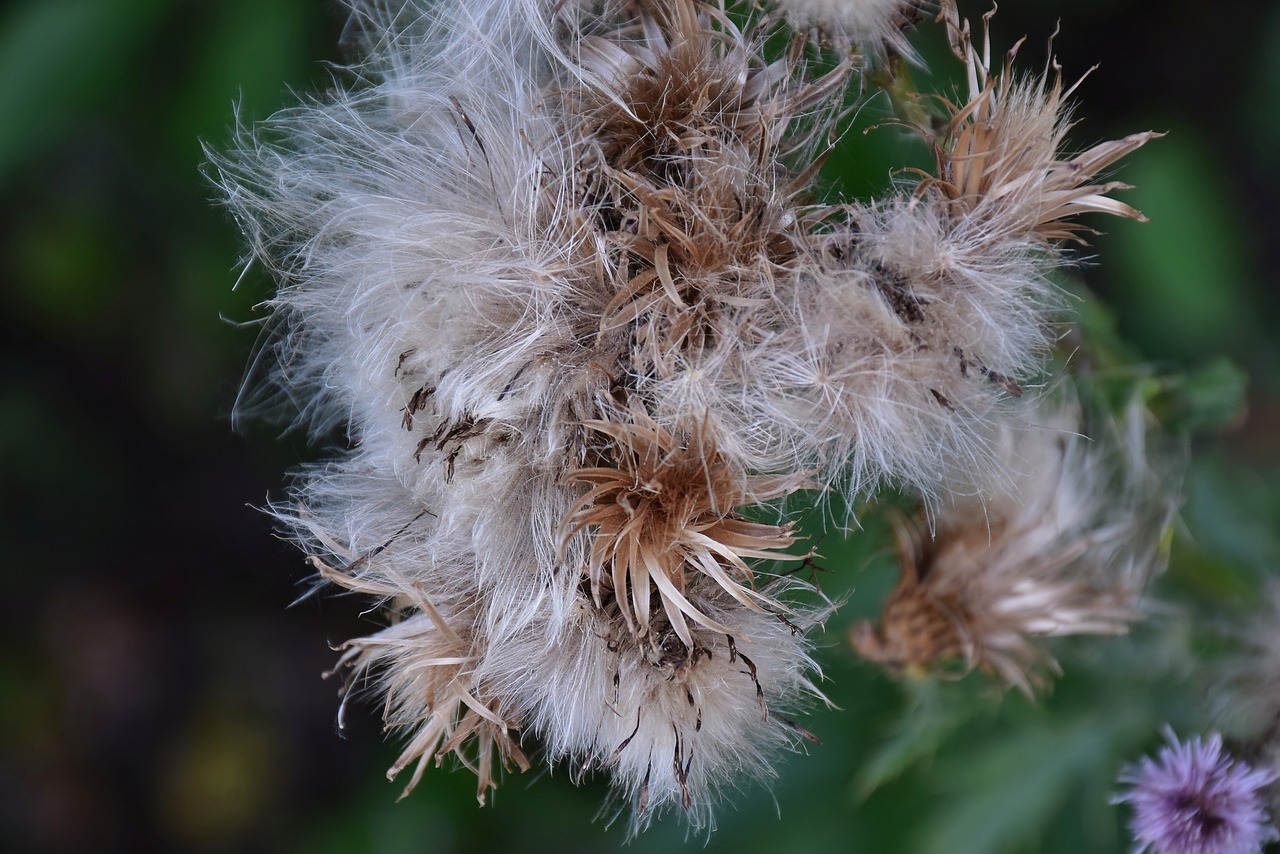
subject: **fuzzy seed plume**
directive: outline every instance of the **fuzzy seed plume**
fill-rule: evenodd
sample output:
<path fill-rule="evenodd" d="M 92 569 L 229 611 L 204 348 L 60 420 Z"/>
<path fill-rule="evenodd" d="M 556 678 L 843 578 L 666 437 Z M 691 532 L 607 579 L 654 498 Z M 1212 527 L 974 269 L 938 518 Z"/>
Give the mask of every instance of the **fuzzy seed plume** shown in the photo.
<path fill-rule="evenodd" d="M 492 676 L 498 684 L 507 679 L 515 692 L 535 698 L 529 727 L 541 737 L 550 758 L 567 762 L 576 780 L 598 772 L 611 780 L 619 811 L 628 815 L 632 832 L 642 830 L 656 817 L 675 809 L 694 827 L 711 830 L 715 823 L 714 806 L 722 796 L 775 776 L 773 762 L 779 752 L 820 741 L 794 718 L 824 698 L 815 685 L 818 674 L 807 635 L 829 611 L 829 605 L 807 606 L 790 598 L 805 586 L 783 578 L 762 587 L 763 595 L 788 603 L 788 619 L 744 607 L 711 579 L 695 578 L 687 589 L 687 594 L 719 629 L 691 624 L 692 643 L 686 643 L 662 615 L 653 616 L 648 636 L 638 638 L 612 602 L 601 608 L 583 599 L 554 648 L 538 643 L 536 633 L 524 632 L 508 640 L 515 645 Z"/>
<path fill-rule="evenodd" d="M 412 767 L 408 788 L 449 755 L 477 774 L 481 801 L 502 777 L 539 763 L 608 778 L 633 831 L 669 810 L 710 828 L 717 799 L 748 781 L 770 779 L 778 752 L 816 740 L 794 717 L 820 698 L 812 639 L 833 605 L 791 572 L 811 554 L 823 521 L 794 512 L 805 497 L 839 492 L 845 503 L 874 502 L 887 487 L 915 495 L 940 521 L 934 542 L 903 523 L 904 592 L 937 631 L 936 653 L 896 652 L 891 628 L 869 630 L 863 653 L 904 665 L 954 656 L 1027 690 L 1050 660 L 1030 638 L 1122 629 L 1154 560 L 1130 541 L 1130 504 L 1104 527 L 1095 458 L 1072 438 L 1013 440 L 1037 395 L 1064 305 L 1049 275 L 1066 260 L 1058 246 L 1079 236 L 1078 213 L 1130 215 L 1100 173 L 1147 140 L 1144 134 L 1065 156 L 1066 98 L 1059 78 L 994 74 L 955 15 L 943 19 L 970 78 L 967 101 L 942 107 L 935 174 L 902 181 L 880 199 L 818 199 L 820 168 L 877 83 L 853 49 L 877 58 L 910 53 L 902 30 L 934 4 L 864 0 L 755 4 L 702 0 L 408 0 L 352 4 L 353 64 L 335 71 L 331 90 L 236 132 L 228 149 L 210 152 L 210 175 L 245 234 L 251 259 L 277 279 L 261 346 L 237 410 L 244 415 L 281 415 L 322 443 L 344 435 L 345 446 L 302 468 L 271 511 L 326 584 L 371 599 L 384 627 L 341 648 L 346 689 L 383 698 L 385 723 L 408 739 L 392 775 Z M 1036 474 L 1010 490 L 1006 469 Z M 814 49 L 813 34 L 842 50 Z"/>
<path fill-rule="evenodd" d="M 814 40 L 843 50 L 858 49 L 869 55 L 880 56 L 889 48 L 899 55 L 915 58 L 915 54 L 903 32 L 938 4 L 927 0 L 779 0 L 778 4 L 790 24 L 800 31 L 807 31 Z"/>

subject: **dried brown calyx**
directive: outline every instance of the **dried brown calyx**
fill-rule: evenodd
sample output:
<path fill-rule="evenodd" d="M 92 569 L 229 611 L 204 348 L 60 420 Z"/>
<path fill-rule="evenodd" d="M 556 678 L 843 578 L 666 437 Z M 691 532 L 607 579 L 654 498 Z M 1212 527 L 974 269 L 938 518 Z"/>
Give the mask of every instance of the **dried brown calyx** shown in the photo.
<path fill-rule="evenodd" d="M 974 647 L 966 627 L 971 621 L 962 598 L 954 591 L 938 587 L 928 574 L 933 565 L 923 553 L 919 535 L 909 520 L 895 515 L 894 526 L 898 539 L 899 579 L 883 606 L 878 624 L 863 620 L 854 625 L 850 634 L 850 643 L 859 654 L 893 671 L 917 675 L 943 668 L 949 663 L 962 662 L 966 674 L 976 662 Z"/>
<path fill-rule="evenodd" d="M 1031 696 L 1061 670 L 1043 641 L 1047 637 L 1084 634 L 1121 635 L 1138 616 L 1134 592 L 1105 584 L 1107 555 L 1112 553 L 1111 532 L 1058 526 L 1055 507 L 1032 502 L 1031 510 L 1005 515 L 997 508 L 975 506 L 940 522 L 937 534 L 929 540 L 917 521 L 895 518 L 900 567 L 899 581 L 884 604 L 878 626 L 864 620 L 852 627 L 849 640 L 857 653 L 896 672 L 918 676 L 928 673 L 961 676 L 977 668 Z"/>

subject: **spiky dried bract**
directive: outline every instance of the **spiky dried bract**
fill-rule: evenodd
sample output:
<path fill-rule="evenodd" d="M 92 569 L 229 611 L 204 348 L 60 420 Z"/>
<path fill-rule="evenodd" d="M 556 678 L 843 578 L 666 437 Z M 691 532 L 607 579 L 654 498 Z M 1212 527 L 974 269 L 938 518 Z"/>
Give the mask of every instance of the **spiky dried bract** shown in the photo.
<path fill-rule="evenodd" d="M 940 511 L 932 539 L 920 523 L 898 519 L 900 580 L 884 604 L 878 626 L 864 620 L 853 628 L 850 639 L 858 653 L 893 670 L 919 673 L 958 664 L 961 674 L 977 668 L 1032 697 L 1060 668 L 1043 640 L 1057 635 L 1121 635 L 1140 614 L 1140 600 L 1148 581 L 1164 560 L 1163 536 L 1177 503 L 1176 486 L 1169 482 L 1168 460 L 1147 461 L 1137 409 L 1128 415 L 1126 446 L 1116 446 L 1116 436 L 1098 435 L 1093 442 L 1073 432 L 1079 421 L 1068 412 L 1047 419 L 1048 424 L 1005 435 L 1003 464 L 1010 484 L 999 494 L 953 500 Z"/>
<path fill-rule="evenodd" d="M 493 776 L 496 764 L 525 771 L 530 766 L 513 735 L 519 716 L 501 708 L 501 700 L 487 697 L 474 682 L 474 668 L 484 651 L 476 645 L 470 622 L 475 619 L 474 607 L 446 611 L 423 596 L 416 601 L 406 600 L 395 590 L 347 575 L 312 558 L 324 578 L 349 589 L 368 594 L 399 597 L 391 625 L 376 634 L 344 642 L 337 671 L 350 667 L 346 691 L 368 678 L 376 680 L 379 694 L 386 694 L 384 716 L 388 728 L 411 732 L 406 748 L 387 773 L 391 780 L 412 763 L 416 764 L 401 797 L 407 796 L 417 785 L 432 758 L 438 766 L 450 752 L 478 777 L 477 799 L 483 806 L 488 790 L 497 786 Z"/>
<path fill-rule="evenodd" d="M 601 337 L 620 329 L 631 330 L 630 368 L 637 378 L 672 381 L 719 352 L 732 352 L 758 328 L 779 323 L 776 292 L 805 232 L 796 215 L 798 197 L 807 190 L 851 70 L 847 62 L 810 81 L 795 50 L 769 63 L 762 58 L 764 34 L 742 30 L 716 5 L 678 0 L 668 3 L 639 2 L 639 20 L 616 38 L 584 38 L 579 53 L 588 84 L 564 94 L 568 108 L 579 114 L 585 147 L 571 180 L 611 295 L 599 321 Z"/>
<path fill-rule="evenodd" d="M 969 99 L 962 105 L 948 105 L 949 121 L 945 134 L 935 144 L 938 175 L 921 186 L 942 193 L 952 218 L 965 228 L 983 232 L 986 240 L 1027 241 L 1049 244 L 1072 239 L 1079 241 L 1085 226 L 1071 218 L 1091 211 L 1146 221 L 1139 211 L 1106 195 L 1129 186 L 1117 181 L 1094 183 L 1098 175 L 1161 133 L 1135 133 L 1120 140 L 1103 142 L 1069 158 L 1062 151 L 1071 124 L 1067 102 L 1078 83 L 1064 89 L 1061 69 L 1050 59 L 1051 69 L 1037 77 L 1018 77 L 1012 68 L 1018 45 L 1007 53 L 1001 71 L 992 71 L 990 35 L 985 31 L 981 52 L 973 45 L 968 22 L 960 25 L 951 6 L 948 25 L 954 52 L 966 65 Z M 984 29 L 992 13 L 984 17 Z"/>
<path fill-rule="evenodd" d="M 729 632 L 709 617 L 687 596 L 692 575 L 703 574 L 744 607 L 758 611 L 781 611 L 783 606 L 758 591 L 747 559 L 803 559 L 784 553 L 795 541 L 793 526 L 756 523 L 732 511 L 737 507 L 771 501 L 808 485 L 803 474 L 789 477 L 752 476 L 734 471 L 716 449 L 714 436 L 705 420 L 683 435 L 672 434 L 643 413 L 632 413 L 630 422 L 588 421 L 583 426 L 612 440 L 602 456 L 609 464 L 570 471 L 568 482 L 590 486 L 565 523 L 567 537 L 589 527 L 592 539 L 588 569 L 591 592 L 598 606 L 604 594 L 613 598 L 632 635 L 657 643 L 650 631 L 650 601 L 655 593 L 660 597 L 664 618 L 687 648 L 695 647 L 687 618 L 713 631 Z"/>
<path fill-rule="evenodd" d="M 431 553 L 442 544 L 437 517 L 414 506 L 399 484 L 362 472 L 331 472 L 320 493 L 332 500 L 340 496 L 355 501 L 356 513 L 343 505 L 312 502 L 308 508 L 275 507 L 277 518 L 313 553 L 308 560 L 322 580 L 378 601 L 387 627 L 369 636 L 349 640 L 339 647 L 342 654 L 332 673 L 344 675 L 343 698 L 357 690 L 385 696 L 383 717 L 388 729 L 409 732 L 407 747 L 387 773 L 392 780 L 411 764 L 416 763 L 403 795 L 414 789 L 432 758 L 438 766 L 449 753 L 477 774 L 480 803 L 495 784 L 496 767 L 527 769 L 528 764 L 516 740 L 520 716 L 506 699 L 493 696 L 477 683 L 474 671 L 485 655 L 481 605 L 473 580 L 475 573 L 463 548 L 454 547 L 446 558 Z"/>

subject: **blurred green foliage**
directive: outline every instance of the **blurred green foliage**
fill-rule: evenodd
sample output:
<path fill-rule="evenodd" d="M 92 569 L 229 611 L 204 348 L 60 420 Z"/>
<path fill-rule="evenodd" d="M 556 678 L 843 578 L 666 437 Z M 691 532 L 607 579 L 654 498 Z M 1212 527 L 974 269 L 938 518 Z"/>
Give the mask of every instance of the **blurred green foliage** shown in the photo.
<path fill-rule="evenodd" d="M 489 807 L 477 808 L 469 773 L 434 769 L 406 802 L 382 777 L 396 746 L 382 743 L 376 708 L 353 706 L 347 731 L 336 733 L 337 686 L 318 677 L 334 660 L 326 646 L 363 630 L 354 601 L 315 598 L 287 611 L 308 571 L 247 504 L 280 492 L 285 468 L 316 452 L 259 426 L 233 437 L 227 416 L 271 286 L 256 268 L 240 275 L 240 240 L 199 173 L 202 143 L 223 145 L 236 112 L 247 123 L 327 84 L 345 13 L 327 0 L 23 0 L 0 11 L 0 187 L 3 198 L 0 402 L 6 634 L 0 665 L 0 807 L 4 838 L 35 850 L 400 852 L 614 850 L 624 842 L 598 781 L 576 789 L 563 768 L 507 778 Z M 1042 42 L 1063 17 L 1056 47 L 1069 74 L 1104 63 L 1080 88 L 1081 143 L 1151 127 L 1170 132 L 1138 153 L 1121 173 L 1152 223 L 1108 222 L 1077 282 L 1084 351 L 1127 385 L 1142 377 L 1152 409 L 1174 428 L 1197 437 L 1170 569 L 1156 586 L 1157 614 L 1128 639 L 1073 641 L 1056 648 L 1067 675 L 1038 703 L 999 694 L 979 679 L 898 683 L 853 657 L 842 640 L 854 619 L 875 613 L 894 576 L 882 521 L 872 518 L 844 543 L 822 542 L 824 589 L 848 602 L 831 622 L 821 655 L 831 702 L 803 721 L 824 743 L 783 761 L 772 793 L 752 784 L 722 809 L 708 852 L 1124 852 L 1124 813 L 1108 803 L 1119 768 L 1156 744 L 1166 722 L 1183 733 L 1221 727 L 1218 666 L 1280 566 L 1280 360 L 1276 186 L 1280 120 L 1271 105 L 1280 82 L 1280 10 L 1236 1 L 1206 17 L 1200 4 L 1041 0 L 1002 7 L 995 24 L 1000 45 L 1025 32 Z M 875 129 L 874 105 L 828 164 L 825 179 L 837 192 L 868 193 L 889 186 L 893 166 L 928 155 L 894 128 Z M 637 839 L 632 851 L 669 850 L 688 836 L 680 820 L 667 820 Z M 944 87 L 949 65 L 935 31 L 920 38 L 937 76 L 916 70 L 921 87 Z M 1212 74 L 1174 46 L 1191 45 L 1218 64 Z M 1044 61 L 1029 42 L 1024 67 Z"/>

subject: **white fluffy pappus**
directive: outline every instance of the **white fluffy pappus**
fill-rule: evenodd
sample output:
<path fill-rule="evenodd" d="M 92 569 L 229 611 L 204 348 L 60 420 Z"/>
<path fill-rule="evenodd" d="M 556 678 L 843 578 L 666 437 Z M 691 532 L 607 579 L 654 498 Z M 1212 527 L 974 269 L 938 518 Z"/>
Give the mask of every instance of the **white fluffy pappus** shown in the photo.
<path fill-rule="evenodd" d="M 240 133 L 238 148 L 212 155 L 217 178 L 255 253 L 283 283 L 270 305 L 276 326 L 274 384 L 305 403 L 299 408 L 317 432 L 348 423 L 362 442 L 396 445 L 406 480 L 438 479 L 431 463 L 444 462 L 481 422 L 541 448 L 562 439 L 551 406 L 527 407 L 529 394 L 571 408 L 575 390 L 564 388 L 562 358 L 566 350 L 586 363 L 591 355 L 576 343 L 584 333 L 564 317 L 565 268 L 572 266 L 573 236 L 541 176 L 572 169 L 563 130 L 548 119 L 541 105 L 550 73 L 516 4 L 490 3 L 443 3 L 358 18 L 370 58 L 355 70 L 355 81 Z"/>
<path fill-rule="evenodd" d="M 581 600 L 570 626 L 553 645 L 541 641 L 543 633 L 524 631 L 492 640 L 504 653 L 490 656 L 483 678 L 506 694 L 530 698 L 530 728 L 544 740 L 550 760 L 566 760 L 578 780 L 593 772 L 609 776 L 621 808 L 632 809 L 631 832 L 642 830 L 654 818 L 673 808 L 681 810 L 694 827 L 714 828 L 713 808 L 725 793 L 774 776 L 773 759 L 779 751 L 818 739 L 789 717 L 824 699 L 812 681 L 817 670 L 806 635 L 831 608 L 793 606 L 790 620 L 742 608 L 719 587 L 702 580 L 689 591 L 711 618 L 728 628 L 728 635 L 694 626 L 694 647 L 687 647 L 668 625 L 657 624 L 651 636 L 636 640 L 615 607 L 600 610 Z M 781 578 L 763 589 L 768 596 L 786 599 L 808 586 Z"/>
<path fill-rule="evenodd" d="M 901 55 L 915 58 L 915 54 L 903 33 L 904 29 L 937 4 L 928 0 L 777 0 L 777 6 L 797 30 L 811 32 L 818 38 L 843 49 L 858 48 L 872 55 L 882 55 L 887 46 Z"/>

